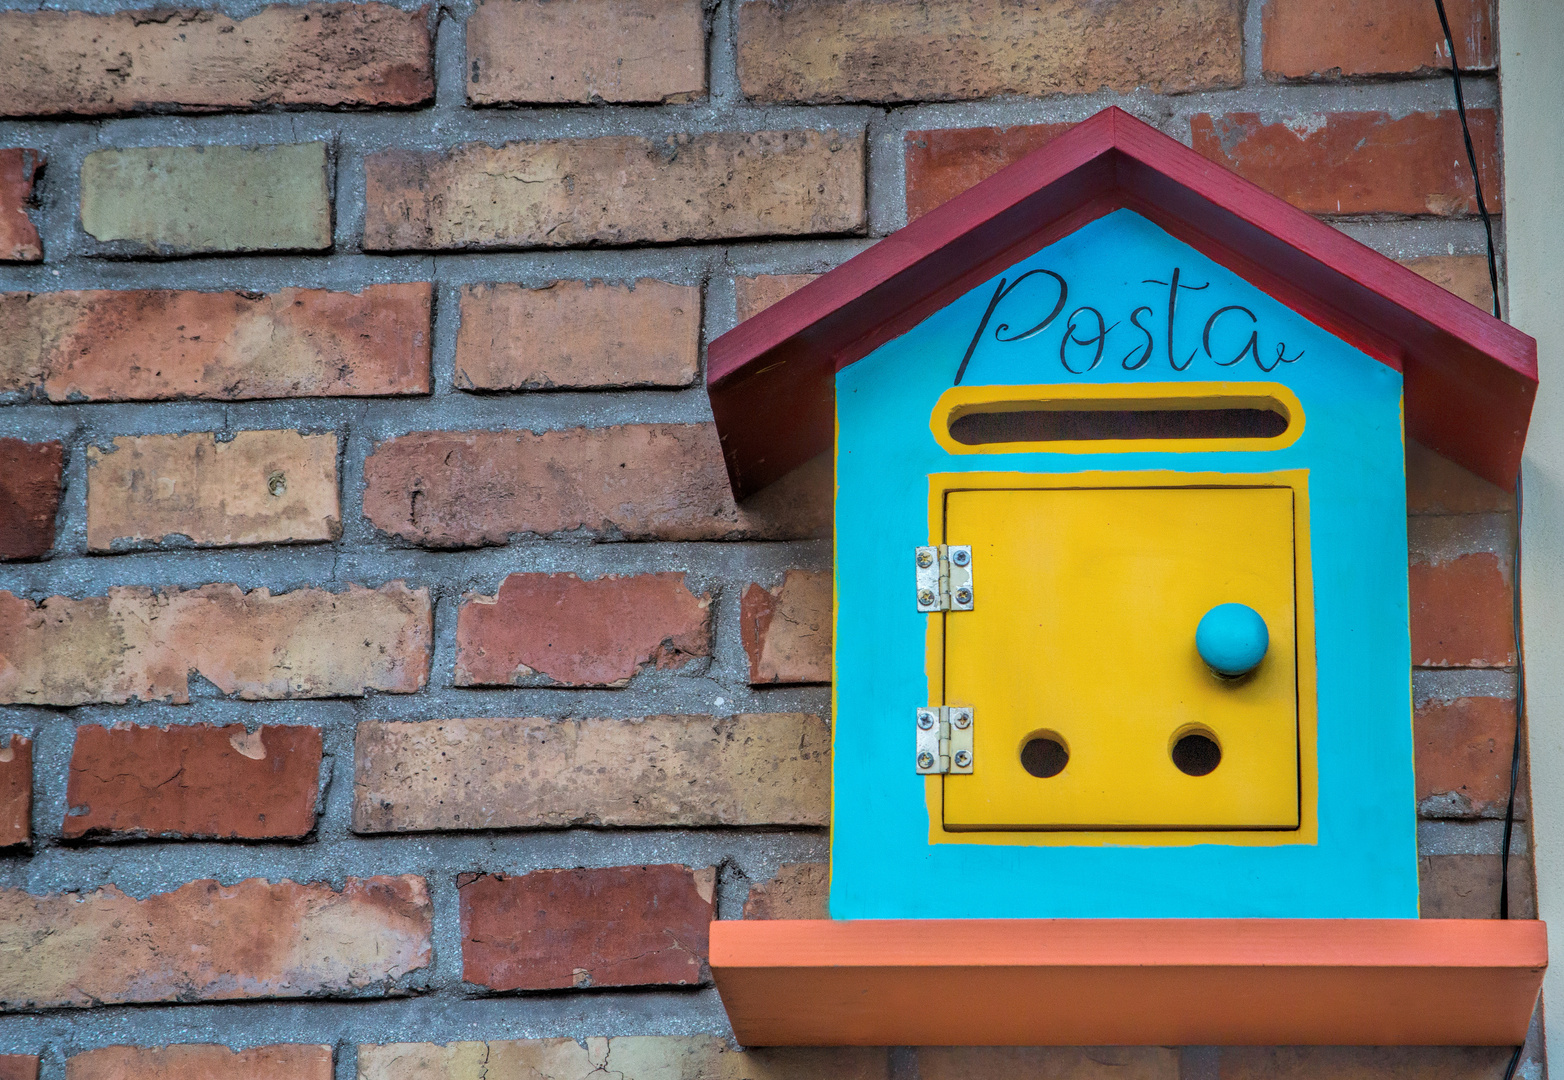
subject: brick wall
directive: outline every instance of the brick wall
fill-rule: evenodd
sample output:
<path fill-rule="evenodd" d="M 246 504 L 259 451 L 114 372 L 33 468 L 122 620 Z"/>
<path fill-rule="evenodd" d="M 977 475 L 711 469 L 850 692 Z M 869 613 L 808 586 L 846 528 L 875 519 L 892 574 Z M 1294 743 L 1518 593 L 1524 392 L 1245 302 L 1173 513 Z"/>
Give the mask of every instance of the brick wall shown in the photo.
<path fill-rule="evenodd" d="M 439 8 L 337 2 L 137 13 L 135 0 L 82 0 L 57 11 L 0 3 L 0 692 L 0 1079 L 318 1080 L 584 1076 L 906 1080 L 1499 1076 L 1503 1049 L 877 1049 L 738 1053 L 704 964 L 709 919 L 817 916 L 822 911 L 829 790 L 829 467 L 818 462 L 740 507 L 729 496 L 700 379 L 704 342 L 1104 105 L 1118 104 L 1467 298 L 1489 303 L 1481 240 L 1430 1 L 1282 0 L 810 0 L 456 0 Z M 1514 519 L 1507 496 L 1415 447 L 1410 472 L 1419 838 L 1426 915 L 1493 917 L 1514 688 L 1510 616 Z M 1490 201 L 1501 207 L 1491 0 L 1450 0 Z M 1523 798 L 1513 881 L 1519 914 L 1533 907 Z"/>

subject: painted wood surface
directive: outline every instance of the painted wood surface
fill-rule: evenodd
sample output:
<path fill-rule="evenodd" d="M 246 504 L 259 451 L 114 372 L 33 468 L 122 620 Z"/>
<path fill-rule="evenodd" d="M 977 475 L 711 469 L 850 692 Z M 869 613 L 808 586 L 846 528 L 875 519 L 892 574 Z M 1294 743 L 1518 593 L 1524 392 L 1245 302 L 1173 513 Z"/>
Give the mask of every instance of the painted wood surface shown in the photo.
<path fill-rule="evenodd" d="M 1497 484 L 1512 487 L 1536 389 L 1536 345 L 1532 339 L 1114 107 L 1108 108 L 1038 151 L 984 181 L 714 341 L 708 351 L 708 389 L 734 489 L 742 498 L 831 447 L 833 376 L 998 272 L 1095 219 L 1127 206 L 1313 322 L 1406 376 L 1406 423 L 1411 436 Z"/>
<path fill-rule="evenodd" d="M 797 920 L 713 922 L 710 965 L 739 1042 L 746 1045 L 1511 1045 L 1523 1042 L 1547 962 L 1546 927 L 1535 920 L 932 920 L 844 922 Z"/>
<path fill-rule="evenodd" d="M 1162 918 L 1310 917 L 1413 918 L 1418 912 L 1408 633 L 1407 550 L 1401 374 L 1323 330 L 1133 211 L 1120 209 L 1008 268 L 837 376 L 834 722 L 831 914 L 836 919 L 1111 917 Z M 947 534 L 945 491 L 967 488 L 1111 487 L 1148 472 L 1190 487 L 1296 481 L 1297 590 L 1312 601 L 1313 639 L 1300 624 L 1298 657 L 1300 814 L 1298 827 L 1238 831 L 960 831 L 943 827 L 942 780 L 915 775 L 914 716 L 920 706 L 972 704 L 946 695 L 942 626 L 965 613 L 928 616 L 915 611 L 912 554 L 917 544 L 979 542 Z M 935 437 L 953 403 L 949 388 L 987 312 L 990 317 L 961 377 L 973 395 L 1007 399 L 1053 393 L 1068 401 L 1172 400 L 1169 382 L 1191 389 L 1192 400 L 1286 398 L 1295 418 L 1275 440 L 1185 439 L 965 447 Z M 1084 306 L 1127 328 L 1133 310 L 1152 307 L 1150 356 L 1138 331 L 1097 358 L 1096 319 Z M 1069 300 L 1051 324 L 1029 334 L 1058 304 L 1059 282 L 1037 273 L 990 311 L 995 292 L 1035 270 L 1051 270 L 1068 284 Z M 1053 679 L 1053 670 L 1032 652 L 1018 658 L 1020 678 Z M 1194 632 L 1204 609 L 1190 611 L 1178 645 L 1195 664 Z M 972 567 L 979 610 L 992 582 L 979 556 Z M 1150 696 L 1143 705 L 1171 721 L 1177 704 Z M 1166 333 L 1174 270 L 1180 284 L 1171 340 Z M 1106 677 L 1133 687 L 1136 672 L 1127 668 Z M 1292 362 L 1272 363 L 1281 343 Z M 981 759 L 966 782 L 983 779 Z"/>

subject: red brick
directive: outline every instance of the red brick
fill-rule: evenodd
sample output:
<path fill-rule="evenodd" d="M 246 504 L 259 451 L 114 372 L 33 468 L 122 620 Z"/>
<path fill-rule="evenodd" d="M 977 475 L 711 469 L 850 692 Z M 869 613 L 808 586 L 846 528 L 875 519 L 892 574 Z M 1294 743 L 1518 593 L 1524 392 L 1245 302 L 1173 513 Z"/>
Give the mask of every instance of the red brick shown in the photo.
<path fill-rule="evenodd" d="M 681 387 L 690 385 L 698 375 L 701 310 L 701 289 L 646 278 L 627 285 L 562 280 L 535 290 L 507 283 L 466 286 L 461 295 L 461 320 L 456 349 L 455 384 L 464 389 L 503 390 L 653 386 Z"/>
<path fill-rule="evenodd" d="M 921 1046 L 911 1049 L 914 1056 L 909 1073 L 921 1080 L 1018 1080 L 1023 1077 L 1052 1080 L 1180 1080 L 1180 1051 L 1175 1047 L 976 1046 Z"/>
<path fill-rule="evenodd" d="M 499 991 L 650 985 L 692 985 L 706 982 L 709 925 L 712 918 L 715 870 L 672 865 L 548 870 L 518 876 L 464 874 L 458 879 L 463 950 L 463 979 Z"/>
<path fill-rule="evenodd" d="M 623 577 L 607 576 L 585 582 L 573 574 L 509 574 L 494 597 L 466 593 L 458 615 L 455 683 L 462 686 L 514 685 L 624 686 L 642 667 L 676 668 L 711 653 L 710 593 L 697 596 L 685 586 L 683 573 L 670 572 Z"/>
<path fill-rule="evenodd" d="M 297 725 L 266 725 L 248 733 L 242 723 L 220 727 L 202 724 L 159 728 L 117 724 L 110 728 L 87 724 L 77 729 L 69 772 L 63 836 L 74 839 L 86 836 L 242 839 L 300 838 L 314 829 L 323 741 L 319 728 Z"/>
<path fill-rule="evenodd" d="M 778 587 L 770 590 L 759 584 L 751 584 L 741 600 L 741 637 L 750 665 L 749 681 L 753 685 L 777 683 L 830 683 L 832 676 L 833 581 L 830 573 L 789 570 Z"/>
<path fill-rule="evenodd" d="M 780 274 L 735 278 L 737 320 L 742 322 L 750 318 L 816 279 L 818 274 Z"/>
<path fill-rule="evenodd" d="M 1421 276 L 1486 312 L 1492 312 L 1493 288 L 1486 255 L 1439 255 L 1397 260 L 1402 264 Z"/>
<path fill-rule="evenodd" d="M 33 201 L 34 185 L 46 162 L 46 156 L 36 150 L 16 148 L 0 149 L 0 262 L 37 262 L 42 260 L 42 246 L 36 227 L 26 211 Z"/>
<path fill-rule="evenodd" d="M 476 5 L 466 23 L 468 101 L 473 104 L 636 102 L 665 103 L 689 101 L 704 94 L 706 88 L 705 15 L 699 0 L 486 0 Z"/>
<path fill-rule="evenodd" d="M 363 244 L 367 250 L 431 250 L 558 247 L 684 242 L 785 235 L 860 233 L 865 225 L 865 137 L 826 130 L 675 134 L 660 138 L 621 136 L 508 143 L 497 147 L 474 142 L 445 151 L 390 150 L 369 155 L 365 163 L 367 208 Z"/>
<path fill-rule="evenodd" d="M 821 717 L 796 714 L 689 716 L 564 720 L 488 718 L 411 722 L 370 720 L 359 723 L 355 740 L 353 830 L 360 833 L 488 829 L 629 828 L 763 826 L 822 827 L 828 824 L 830 800 L 830 730 Z"/>
<path fill-rule="evenodd" d="M 1389 1047 L 1320 1046 L 1289 1046 L 1285 1047 L 1226 1047 L 1220 1048 L 1215 1080 L 1398 1080 L 1491 1080 L 1503 1076 L 1512 1047 L 1403 1046 Z"/>
<path fill-rule="evenodd" d="M 38 1080 L 39 1060 L 38 1055 L 16 1054 L 0 1054 L 0 1080 Z"/>
<path fill-rule="evenodd" d="M 7 42 L 7 63 L 0 70 L 0 116 L 109 115 L 148 111 L 199 112 L 284 106 L 409 106 L 430 100 L 434 91 L 428 8 L 406 12 L 382 3 L 271 5 L 244 20 L 209 10 L 97 13 L 41 10 L 0 13 L 0 39 Z"/>
<path fill-rule="evenodd" d="M 745 919 L 828 919 L 829 865 L 825 863 L 792 863 L 780 865 L 774 877 L 751 886 L 742 914 Z"/>
<path fill-rule="evenodd" d="M 1515 509 L 1515 497 L 1437 453 L 1410 439 L 1406 443 L 1407 494 L 1409 514 L 1414 516 L 1452 514 L 1512 513 Z"/>
<path fill-rule="evenodd" d="M 89 551 L 105 552 L 159 544 L 172 536 L 197 548 L 336 540 L 341 532 L 337 466 L 338 441 L 335 433 L 304 435 L 296 430 L 239 430 L 222 442 L 214 432 L 116 437 L 109 448 L 87 447 L 87 538 Z"/>
<path fill-rule="evenodd" d="M 1421 816 L 1441 818 L 1503 817 L 1507 805 L 1515 730 L 1515 703 L 1511 698 L 1465 697 L 1450 701 L 1427 701 L 1414 711 L 1416 790 Z M 1525 756 L 1523 746 L 1523 774 L 1517 789 L 1517 806 L 1524 818 L 1527 786 L 1524 777 Z"/>
<path fill-rule="evenodd" d="M 1049 142 L 1072 127 L 1069 122 L 1004 128 L 926 130 L 908 132 L 904 139 L 907 215 L 910 222 Z"/>
<path fill-rule="evenodd" d="M 582 535 L 601 539 L 650 540 L 782 539 L 818 535 L 830 527 L 830 461 L 811 462 L 738 507 L 734 502 L 714 427 L 708 424 L 576 428 L 544 432 L 420 432 L 392 439 L 378 445 L 365 462 L 364 515 L 380 530 L 427 547 L 446 548 L 505 543 L 513 535 Z"/>
<path fill-rule="evenodd" d="M 1499 918 L 1499 894 L 1501 875 L 1501 860 L 1498 854 L 1423 855 L 1419 860 L 1420 916 L 1426 918 L 1493 919 Z M 1536 918 L 1536 908 L 1531 860 L 1518 843 L 1513 846 L 1509 864 L 1509 915 L 1515 918 Z"/>
<path fill-rule="evenodd" d="M 1513 602 L 1508 568 L 1492 553 L 1473 553 L 1442 561 L 1414 561 L 1410 567 L 1410 622 L 1413 665 L 1421 667 L 1507 667 L 1515 664 Z"/>
<path fill-rule="evenodd" d="M 1242 83 L 1243 0 L 1038 0 L 1022 4 L 998 0 L 811 0 L 807 4 L 748 0 L 737 8 L 739 77 L 744 94 L 757 100 L 811 102 L 968 100 L 1001 95 L 1041 96 L 1144 89 L 1164 93 L 1233 87 Z"/>
<path fill-rule="evenodd" d="M 233 400 L 260 398 L 425 394 L 429 392 L 432 285 L 417 283 L 367 286 L 359 293 L 287 288 L 271 293 L 146 290 L 0 294 L 0 391 L 36 391 L 40 386 L 50 401 L 132 401 L 186 398 Z"/>
<path fill-rule="evenodd" d="M 31 841 L 32 767 L 32 739 L 12 734 L 0 736 L 0 849 L 27 846 Z M 0 1080 L 6 1080 L 4 1071 L 0 1068 Z"/>
<path fill-rule="evenodd" d="M 286 1044 L 256 1047 L 237 1051 L 218 1044 L 177 1044 L 159 1047 L 109 1046 L 70 1056 L 66 1063 L 66 1080 L 260 1080 L 331 1080 L 333 1064 L 332 1047 L 323 1045 Z"/>
<path fill-rule="evenodd" d="M 1262 17 L 1262 65 L 1267 78 L 1315 80 L 1393 74 L 1425 75 L 1449 72 L 1449 52 L 1435 5 L 1424 0 L 1267 0 Z M 1445 6 L 1462 71 L 1495 68 L 1494 0 L 1446 0 Z"/>
<path fill-rule="evenodd" d="M 1195 150 L 1311 213 L 1330 215 L 1389 214 L 1445 217 L 1476 214 L 1477 206 L 1457 112 L 1450 110 L 1394 118 L 1387 112 L 1345 112 L 1298 115 L 1284 122 L 1265 123 L 1255 113 L 1199 114 L 1190 119 Z M 1496 148 L 1496 112 L 1481 107 L 1467 111 L 1489 210 L 1501 209 L 1500 171 Z"/>
<path fill-rule="evenodd" d="M 341 996 L 368 990 L 382 992 L 431 963 L 432 909 L 424 879 L 414 876 L 346 878 L 340 886 L 249 879 L 230 886 L 204 879 L 138 901 L 111 885 L 89 892 L 34 895 L 19 889 L 0 890 L 0 919 L 14 944 L 0 970 L 0 1006 L 13 1010 L 152 1002 Z"/>
<path fill-rule="evenodd" d="M 341 594 L 306 588 L 273 596 L 265 587 L 246 592 L 234 585 L 208 585 L 194 590 L 115 587 L 104 596 L 77 599 L 55 596 L 37 604 L 0 589 L 0 704 L 70 705 L 160 700 L 189 703 L 188 673 L 197 672 L 224 693 L 251 700 L 359 696 L 370 690 L 412 694 L 427 682 L 432 632 L 429 590 L 394 582 L 373 590 L 350 584 Z"/>
<path fill-rule="evenodd" d="M 65 451 L 61 442 L 29 443 L 19 439 L 0 438 L 0 505 L 8 508 L 0 517 L 0 560 L 37 558 L 47 554 L 54 544 L 56 520 L 61 497 Z"/>
<path fill-rule="evenodd" d="M 886 1047 L 782 1047 L 738 1050 L 725 1035 L 634 1035 L 417 1043 L 360 1044 L 357 1048 L 359 1080 L 644 1080 L 890 1080 L 889 1057 Z M 1119 1072 L 1114 1080 L 1176 1080 L 1176 1074 L 1156 1076 Z M 1050 1080 L 1077 1080 L 1062 1074 L 1039 1071 L 1007 1075 Z M 422 1032 L 408 1031 L 396 1034 L 414 1038 Z M 1177 1050 L 1166 1051 L 1176 1064 Z"/>

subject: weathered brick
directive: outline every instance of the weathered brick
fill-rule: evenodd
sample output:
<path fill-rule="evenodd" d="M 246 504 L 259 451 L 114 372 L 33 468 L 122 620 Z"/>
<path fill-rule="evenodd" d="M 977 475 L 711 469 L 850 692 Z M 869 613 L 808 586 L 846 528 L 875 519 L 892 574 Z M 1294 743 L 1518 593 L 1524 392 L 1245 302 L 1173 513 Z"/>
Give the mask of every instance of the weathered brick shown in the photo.
<path fill-rule="evenodd" d="M 153 147 L 100 150 L 87 155 L 81 169 L 81 224 L 86 233 L 102 243 L 118 242 L 126 252 L 162 255 L 272 251 L 322 251 L 332 247 L 332 216 L 325 143 L 249 147 L 235 146 Z"/>
<path fill-rule="evenodd" d="M 70 1056 L 66 1062 L 66 1080 L 213 1080 L 331 1080 L 333 1061 L 332 1047 L 323 1045 L 285 1044 L 256 1047 L 238 1051 L 222 1045 L 202 1044 L 175 1044 L 161 1047 L 109 1046 Z"/>
<path fill-rule="evenodd" d="M 690 385 L 698 374 L 701 303 L 700 288 L 642 278 L 628 286 L 563 280 L 535 290 L 512 284 L 469 285 L 461 293 L 461 323 L 457 341 L 455 383 L 463 389 L 506 390 Z M 537 0 L 490 0 L 488 7 L 496 3 L 533 5 Z"/>
<path fill-rule="evenodd" d="M 743 908 L 743 919 L 828 919 L 829 867 L 827 863 L 790 863 L 779 866 L 774 876 L 751 887 Z"/>
<path fill-rule="evenodd" d="M 519 876 L 464 874 L 458 878 L 464 981 L 496 990 L 526 990 L 649 985 L 693 985 L 707 982 L 708 928 L 713 915 L 715 868 L 660 865 L 606 868 L 545 870 Z"/>
<path fill-rule="evenodd" d="M 244 725 L 178 725 L 164 729 L 126 724 L 110 726 L 84 725 L 77 730 L 67 783 L 67 810 L 62 829 L 64 837 L 169 837 L 235 839 L 302 838 L 314 828 L 323 742 L 319 728 L 300 725 L 266 725 L 248 733 Z"/>
<path fill-rule="evenodd" d="M 273 293 L 142 290 L 0 294 L 0 392 L 42 392 L 54 402 L 156 400 L 184 397 L 223 400 L 258 398 L 427 394 L 430 388 L 431 284 L 417 283 L 368 286 L 358 293 L 286 288 Z"/>
<path fill-rule="evenodd" d="M 0 589 L 0 704 L 70 705 L 159 700 L 189 703 L 188 674 L 194 670 L 224 693 L 246 700 L 359 696 L 370 690 L 411 694 L 427 681 L 432 632 L 429 591 L 394 582 L 373 590 L 351 584 L 342 594 L 307 588 L 273 596 L 265 587 L 246 592 L 235 585 L 213 584 L 192 590 L 115 587 L 102 596 L 78 599 L 56 596 L 37 604 Z"/>
<path fill-rule="evenodd" d="M 1049 1080 L 1179 1080 L 1178 1050 L 1164 1047 L 920 1047 L 916 1049 L 917 1074 L 920 1080 L 1012 1080 L 1017 1077 L 1045 1077 Z"/>
<path fill-rule="evenodd" d="M 513 535 L 585 535 L 602 539 L 646 540 L 780 539 L 818 535 L 830 527 L 830 460 L 810 463 L 739 506 L 734 502 L 714 427 L 709 424 L 571 428 L 545 432 L 419 432 L 380 443 L 364 463 L 363 513 L 378 529 L 424 546 L 441 548 L 503 544 Z"/>
<path fill-rule="evenodd" d="M 1217 1080 L 1416 1080 L 1491 1080 L 1496 1075 L 1503 1075 L 1512 1047 L 1377 1047 L 1291 1046 L 1287 1047 L 1224 1047 L 1219 1050 Z"/>
<path fill-rule="evenodd" d="M 771 590 L 757 583 L 749 586 L 741 600 L 741 637 L 750 665 L 749 681 L 753 685 L 777 683 L 830 683 L 832 675 L 833 582 L 831 573 L 789 570 L 780 585 Z"/>
<path fill-rule="evenodd" d="M 683 102 L 702 96 L 706 91 L 705 17 L 701 0 L 481 0 L 467 20 L 467 98 L 473 105 L 616 102 L 651 103 Z"/>
<path fill-rule="evenodd" d="M 764 0 L 747 0 L 739 9 L 739 72 L 743 93 L 758 100 L 812 102 L 964 100 L 1011 94 L 1038 96 L 1142 88 L 1165 94 L 1237 86 L 1242 82 L 1242 27 L 1245 5 L 1239 0 L 1122 0 L 1108 5 L 1090 0 L 1042 0 L 1022 5 L 996 0 L 816 0 L 802 4 L 777 4 Z"/>
<path fill-rule="evenodd" d="M 1421 856 L 1419 860 L 1420 914 L 1422 918 L 1494 919 L 1499 917 L 1499 895 L 1502 861 L 1498 854 L 1447 854 Z M 1520 843 L 1515 843 L 1509 863 L 1509 915 L 1515 918 L 1536 918 L 1536 912 L 1531 864 Z"/>
<path fill-rule="evenodd" d="M 1408 511 L 1413 515 L 1503 513 L 1515 511 L 1515 497 L 1409 438 L 1406 442 L 1406 456 Z"/>
<path fill-rule="evenodd" d="M 830 794 L 830 729 L 820 718 L 802 714 L 758 714 L 719 718 L 696 716 L 566 720 L 492 718 L 417 722 L 364 721 L 357 727 L 353 829 L 361 833 L 507 828 L 789 825 L 815 827 L 827 824 Z"/>
<path fill-rule="evenodd" d="M 0 39 L 7 43 L 7 62 L 0 71 L 0 116 L 109 115 L 137 112 L 206 111 L 291 106 L 410 106 L 432 99 L 433 89 L 429 10 L 403 11 L 383 3 L 314 3 L 270 6 L 241 20 L 210 10 L 98 13 L 36 10 L 0 12 Z"/>
<path fill-rule="evenodd" d="M 33 200 L 34 185 L 46 162 L 46 156 L 37 150 L 18 148 L 0 149 L 0 262 L 36 262 L 42 260 L 42 245 L 37 229 L 27 211 Z M 9 13 L 0 13 L 1 21 Z"/>
<path fill-rule="evenodd" d="M 743 322 L 808 284 L 820 275 L 814 274 L 777 274 L 735 278 L 737 320 Z"/>
<path fill-rule="evenodd" d="M 1444 217 L 1477 214 L 1477 205 L 1457 112 L 1451 110 L 1394 117 L 1386 112 L 1343 112 L 1297 115 L 1286 121 L 1266 123 L 1255 113 L 1199 114 L 1190 119 L 1195 150 L 1311 213 L 1330 215 L 1393 214 Z M 1468 115 L 1488 209 L 1501 208 L 1500 171 L 1496 148 L 1496 111 L 1474 107 Z"/>
<path fill-rule="evenodd" d="M 56 520 L 60 502 L 65 453 L 61 442 L 29 443 L 19 439 L 0 438 L 0 505 L 8 508 L 0 517 L 0 560 L 39 558 L 48 553 L 54 544 Z"/>
<path fill-rule="evenodd" d="M 432 909 L 424 879 L 415 876 L 347 878 L 340 887 L 251 878 L 226 887 L 213 880 L 193 881 L 173 891 L 136 900 L 112 885 L 90 892 L 34 895 L 19 889 L 0 890 L 0 1008 L 13 1010 L 169 1001 L 314 997 L 393 988 L 395 981 L 430 964 Z"/>
<path fill-rule="evenodd" d="M 17 734 L 0 735 L 0 849 L 25 846 L 31 843 L 32 775 L 32 740 Z M 0 1071 L 0 1080 L 4 1080 L 4 1074 Z"/>
<path fill-rule="evenodd" d="M 907 132 L 904 140 L 907 216 L 912 221 L 1068 131 L 1074 124 L 1058 123 L 1002 128 L 948 129 Z"/>
<path fill-rule="evenodd" d="M 611 1072 L 616 1080 L 821 1080 L 889 1080 L 889 1054 L 883 1047 L 796 1047 L 735 1050 L 721 1036 L 691 1036 L 631 1036 L 471 1042 L 364 1045 L 358 1046 L 358 1080 L 565 1080 Z"/>
<path fill-rule="evenodd" d="M 1414 667 L 1507 667 L 1515 664 L 1513 602 L 1508 566 L 1492 553 L 1473 553 L 1441 561 L 1414 560 L 1409 567 L 1411 643 Z"/>
<path fill-rule="evenodd" d="M 39 1066 L 39 1059 L 38 1055 L 20 1054 L 0 1054 L 0 1080 L 38 1080 Z"/>
<path fill-rule="evenodd" d="M 1402 264 L 1427 279 L 1485 311 L 1491 312 L 1493 292 L 1486 255 L 1444 255 L 1422 257 L 1400 260 Z"/>
<path fill-rule="evenodd" d="M 624 686 L 642 667 L 677 668 L 711 653 L 710 593 L 697 596 L 685 585 L 683 573 L 668 572 L 583 581 L 574 574 L 510 574 L 493 597 L 466 593 L 458 615 L 455 684 L 462 686 L 529 685 Z"/>
<path fill-rule="evenodd" d="M 1275 80 L 1301 79 L 1310 81 L 1364 76 L 1448 73 L 1451 61 L 1435 5 L 1417 0 L 1267 0 L 1262 14 L 1262 64 L 1266 77 Z M 1445 5 L 1462 70 L 1491 70 L 1497 65 L 1494 44 L 1494 0 L 1447 0 Z"/>
<path fill-rule="evenodd" d="M 628 136 L 507 143 L 497 147 L 474 142 L 445 151 L 390 150 L 370 155 L 366 160 L 367 200 L 364 247 L 370 250 L 529 248 L 683 242 L 749 237 L 862 232 L 865 222 L 864 137 L 828 131 L 731 132 L 651 138 Z"/>
<path fill-rule="evenodd" d="M 1449 701 L 1427 700 L 1414 711 L 1416 786 L 1419 813 L 1427 818 L 1503 817 L 1507 804 L 1516 725 L 1514 700 L 1488 697 L 1464 697 Z M 1526 817 L 1526 784 L 1523 776 L 1517 788 L 1517 806 L 1521 817 Z M 1523 745 L 1522 766 L 1526 760 Z"/>
<path fill-rule="evenodd" d="M 114 439 L 109 450 L 87 447 L 87 530 L 89 550 L 106 551 L 157 544 L 175 535 L 201 548 L 335 540 L 341 533 L 336 461 L 336 434 L 304 435 L 290 430 L 237 432 L 229 441 L 218 442 L 214 433 L 123 437 Z"/>

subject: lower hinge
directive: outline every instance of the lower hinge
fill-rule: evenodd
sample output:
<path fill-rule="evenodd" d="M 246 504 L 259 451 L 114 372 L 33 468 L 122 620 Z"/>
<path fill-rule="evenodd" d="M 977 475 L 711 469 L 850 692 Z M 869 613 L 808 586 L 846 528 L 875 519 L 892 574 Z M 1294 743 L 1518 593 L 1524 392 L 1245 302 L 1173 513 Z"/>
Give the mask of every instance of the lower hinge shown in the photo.
<path fill-rule="evenodd" d="M 969 707 L 947 707 L 919 707 L 916 720 L 916 773 L 921 774 L 971 774 L 973 770 L 973 710 Z"/>

